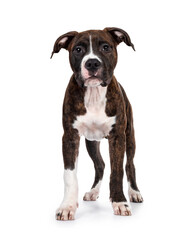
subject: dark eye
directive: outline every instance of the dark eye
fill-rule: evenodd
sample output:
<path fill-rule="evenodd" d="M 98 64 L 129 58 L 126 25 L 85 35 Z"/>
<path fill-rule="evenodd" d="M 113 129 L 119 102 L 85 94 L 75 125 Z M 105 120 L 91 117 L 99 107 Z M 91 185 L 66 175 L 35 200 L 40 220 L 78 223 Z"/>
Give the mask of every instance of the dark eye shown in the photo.
<path fill-rule="evenodd" d="M 110 48 L 112 47 L 107 44 L 103 44 L 102 49 L 104 52 L 110 52 L 112 48 Z"/>
<path fill-rule="evenodd" d="M 75 46 L 74 52 L 75 54 L 79 54 L 83 52 L 83 51 L 82 47 L 78 46 L 76 48 Z"/>

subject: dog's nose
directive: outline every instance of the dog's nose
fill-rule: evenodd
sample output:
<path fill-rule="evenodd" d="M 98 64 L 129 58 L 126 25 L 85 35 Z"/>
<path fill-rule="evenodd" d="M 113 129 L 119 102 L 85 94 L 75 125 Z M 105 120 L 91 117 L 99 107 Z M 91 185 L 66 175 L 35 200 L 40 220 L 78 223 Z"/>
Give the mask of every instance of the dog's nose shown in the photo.
<path fill-rule="evenodd" d="M 101 62 L 97 59 L 91 59 L 87 60 L 85 64 L 85 68 L 90 71 L 94 71 L 98 70 L 101 66 Z"/>

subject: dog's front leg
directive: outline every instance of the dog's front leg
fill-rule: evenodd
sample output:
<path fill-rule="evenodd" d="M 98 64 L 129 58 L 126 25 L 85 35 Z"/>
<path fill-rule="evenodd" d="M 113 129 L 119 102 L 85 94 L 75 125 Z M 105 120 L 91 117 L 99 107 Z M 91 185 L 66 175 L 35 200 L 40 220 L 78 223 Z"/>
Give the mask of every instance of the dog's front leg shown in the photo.
<path fill-rule="evenodd" d="M 123 190 L 123 163 L 125 150 L 126 142 L 125 131 L 123 127 L 118 134 L 114 133 L 113 136 L 110 136 L 109 141 L 109 146 L 111 165 L 110 188 L 110 199 L 111 199 L 114 212 L 115 215 L 121 215 L 126 216 L 131 215 L 130 207 L 128 206 L 127 201 L 124 195 Z"/>
<path fill-rule="evenodd" d="M 56 216 L 57 220 L 73 220 L 75 215 L 76 210 L 78 206 L 78 185 L 76 173 L 77 171 L 77 159 L 78 155 L 79 143 L 80 138 L 76 130 L 72 130 L 71 132 L 65 132 L 63 136 L 63 148 L 64 168 L 64 198 L 60 206 L 57 210 L 56 212 Z"/>

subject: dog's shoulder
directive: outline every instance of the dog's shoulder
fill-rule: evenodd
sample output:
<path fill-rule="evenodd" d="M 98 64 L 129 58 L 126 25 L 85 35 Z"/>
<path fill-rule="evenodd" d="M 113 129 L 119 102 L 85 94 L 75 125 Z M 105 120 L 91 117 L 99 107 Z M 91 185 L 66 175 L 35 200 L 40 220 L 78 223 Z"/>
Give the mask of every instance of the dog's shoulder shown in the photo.
<path fill-rule="evenodd" d="M 75 79 L 74 73 L 70 80 L 66 90 L 63 105 L 63 114 L 73 114 L 78 115 L 85 114 L 86 111 L 84 105 L 84 101 L 85 89 L 80 87 L 77 83 Z"/>
<path fill-rule="evenodd" d="M 113 75 L 113 78 L 108 86 L 106 97 L 107 97 L 106 112 L 108 116 L 113 116 L 118 114 L 118 112 L 122 112 L 120 113 L 122 114 L 125 105 L 125 101 L 122 89 L 115 77 Z"/>

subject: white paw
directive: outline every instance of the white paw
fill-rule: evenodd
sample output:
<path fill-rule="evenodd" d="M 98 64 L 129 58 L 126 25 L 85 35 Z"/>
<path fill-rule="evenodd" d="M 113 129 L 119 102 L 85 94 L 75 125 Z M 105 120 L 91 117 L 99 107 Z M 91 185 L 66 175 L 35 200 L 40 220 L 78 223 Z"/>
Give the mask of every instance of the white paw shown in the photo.
<path fill-rule="evenodd" d="M 99 196 L 100 187 L 101 185 L 101 181 L 99 181 L 94 188 L 91 189 L 90 192 L 86 192 L 83 199 L 85 201 L 96 201 Z"/>
<path fill-rule="evenodd" d="M 75 216 L 75 213 L 78 206 L 78 204 L 66 204 L 62 203 L 60 207 L 56 210 L 56 219 L 59 220 L 65 221 L 68 220 L 74 220 Z"/>
<path fill-rule="evenodd" d="M 131 212 L 131 211 L 130 207 L 127 202 L 113 202 L 112 204 L 113 210 L 115 215 L 128 216 L 132 215 Z"/>
<path fill-rule="evenodd" d="M 129 198 L 131 202 L 142 203 L 143 201 L 143 199 L 140 192 L 135 190 L 133 190 L 129 185 L 129 189 L 128 192 Z"/>
<path fill-rule="evenodd" d="M 99 191 L 98 191 L 94 189 L 93 188 L 90 192 L 86 192 L 83 199 L 85 201 L 96 201 L 99 196 Z"/>

